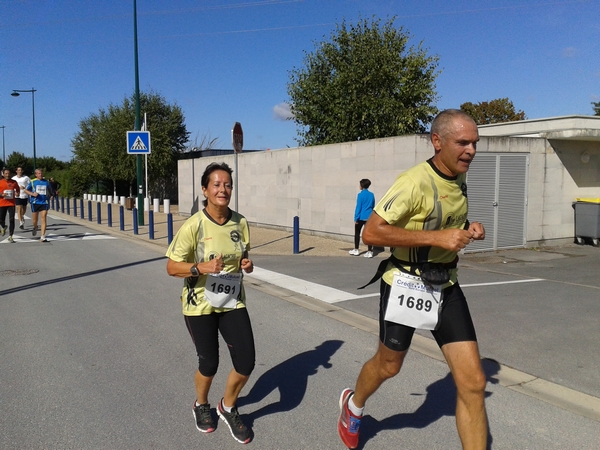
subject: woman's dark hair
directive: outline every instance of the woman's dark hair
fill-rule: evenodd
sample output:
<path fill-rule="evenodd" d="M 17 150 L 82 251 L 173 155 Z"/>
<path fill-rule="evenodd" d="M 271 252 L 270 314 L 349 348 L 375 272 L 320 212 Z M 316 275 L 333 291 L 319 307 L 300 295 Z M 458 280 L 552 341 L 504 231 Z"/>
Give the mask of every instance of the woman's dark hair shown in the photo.
<path fill-rule="evenodd" d="M 223 163 L 212 163 L 207 166 L 201 178 L 201 186 L 206 189 L 208 185 L 210 179 L 210 175 L 217 170 L 221 170 L 226 172 L 230 175 L 231 179 L 233 171 L 226 163 L 222 162 Z M 208 202 L 205 198 L 203 201 L 203 204 L 206 208 Z"/>
<path fill-rule="evenodd" d="M 372 182 L 368 179 L 361 179 L 360 182 L 359 182 L 362 189 L 367 189 L 370 187 L 371 183 Z"/>

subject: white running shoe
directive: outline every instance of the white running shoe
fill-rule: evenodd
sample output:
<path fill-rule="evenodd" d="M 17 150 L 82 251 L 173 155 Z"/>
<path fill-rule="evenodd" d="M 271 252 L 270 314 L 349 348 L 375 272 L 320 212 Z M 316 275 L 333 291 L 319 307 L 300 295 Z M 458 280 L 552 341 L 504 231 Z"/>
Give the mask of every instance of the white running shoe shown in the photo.
<path fill-rule="evenodd" d="M 23 230 L 24 228 L 24 221 L 21 221 L 19 225 L 19 228 Z"/>
<path fill-rule="evenodd" d="M 373 258 L 373 252 L 371 251 L 367 251 L 364 256 L 366 258 Z"/>
<path fill-rule="evenodd" d="M 359 255 L 359 251 L 358 249 L 354 249 L 350 251 L 349 250 L 349 254 L 353 256 L 357 256 Z"/>

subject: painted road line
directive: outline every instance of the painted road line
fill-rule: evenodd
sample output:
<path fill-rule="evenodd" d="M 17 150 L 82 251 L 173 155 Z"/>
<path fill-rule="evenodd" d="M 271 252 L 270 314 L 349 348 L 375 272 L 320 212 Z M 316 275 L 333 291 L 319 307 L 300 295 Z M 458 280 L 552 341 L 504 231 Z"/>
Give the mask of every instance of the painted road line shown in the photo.
<path fill-rule="evenodd" d="M 469 284 L 464 284 L 466 285 L 460 284 L 461 288 L 468 287 L 488 286 L 497 285 L 509 284 L 520 283 L 533 282 L 546 281 L 548 280 L 537 278 L 533 278 L 535 279 L 529 279 L 517 280 L 498 282 L 479 283 Z"/>
<path fill-rule="evenodd" d="M 255 266 L 253 272 L 249 276 L 262 281 L 267 282 L 273 285 L 287 289 L 297 293 L 303 294 L 328 303 L 333 303 L 350 300 L 358 298 L 357 296 L 343 291 L 282 274 L 264 269 Z"/>
<path fill-rule="evenodd" d="M 311 297 L 331 304 L 344 301 L 375 297 L 379 297 L 380 293 L 357 295 L 319 284 L 260 268 L 255 266 L 253 273 L 250 276 L 262 281 L 290 290 L 294 292 L 306 295 Z M 507 281 L 469 284 L 461 285 L 463 288 L 468 287 L 487 286 L 531 282 L 546 281 L 543 279 L 535 278 L 533 279 L 528 279 Z"/>
<path fill-rule="evenodd" d="M 64 242 L 67 241 L 100 240 L 113 239 L 117 239 L 116 237 L 103 234 L 93 233 L 85 232 L 87 233 L 78 233 L 61 235 L 53 234 L 47 234 L 46 237 L 49 242 L 60 241 Z M 38 229 L 38 236 L 35 237 L 31 236 L 24 236 L 21 234 L 13 234 L 14 243 L 19 243 L 40 242 L 41 232 Z M 5 238 L 0 244 L 9 244 L 10 242 Z"/>

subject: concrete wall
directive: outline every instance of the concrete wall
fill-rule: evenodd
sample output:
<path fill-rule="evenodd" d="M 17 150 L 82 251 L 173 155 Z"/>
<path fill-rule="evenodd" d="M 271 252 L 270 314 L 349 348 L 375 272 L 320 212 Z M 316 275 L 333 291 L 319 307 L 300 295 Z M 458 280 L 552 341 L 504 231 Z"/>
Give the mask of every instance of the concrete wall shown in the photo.
<path fill-rule="evenodd" d="M 327 235 L 351 241 L 354 233 L 353 214 L 361 177 L 372 180 L 371 189 L 377 200 L 383 196 L 398 174 L 433 155 L 433 149 L 429 141 L 429 135 L 405 136 L 312 147 L 307 147 L 242 154 L 238 155 L 238 210 L 252 223 L 269 226 L 292 228 L 294 216 L 299 216 L 301 230 L 319 235 Z M 527 240 L 530 245 L 537 245 L 545 241 L 573 237 L 573 210 L 571 205 L 576 197 L 600 197 L 600 180 L 595 186 L 579 187 L 547 140 L 538 138 L 483 137 L 478 146 L 478 152 L 510 152 L 529 153 L 530 159 L 528 193 Z M 205 167 L 212 162 L 225 162 L 234 168 L 234 155 L 179 161 L 179 211 L 183 214 L 192 214 L 201 209 L 202 195 L 200 179 Z M 581 163 L 580 171 L 585 172 L 587 168 Z"/>

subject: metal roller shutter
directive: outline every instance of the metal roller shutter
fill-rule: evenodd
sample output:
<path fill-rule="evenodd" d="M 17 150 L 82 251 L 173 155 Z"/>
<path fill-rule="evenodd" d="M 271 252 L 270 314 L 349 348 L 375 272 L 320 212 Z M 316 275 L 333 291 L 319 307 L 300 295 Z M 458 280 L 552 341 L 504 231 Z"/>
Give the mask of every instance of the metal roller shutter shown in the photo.
<path fill-rule="evenodd" d="M 486 239 L 482 241 L 475 241 L 467 247 L 466 252 L 493 250 L 505 248 L 523 247 L 525 243 L 525 218 L 527 198 L 528 154 L 492 153 L 479 153 L 471 164 L 467 177 L 469 208 L 469 220 L 482 222 L 486 230 Z"/>

